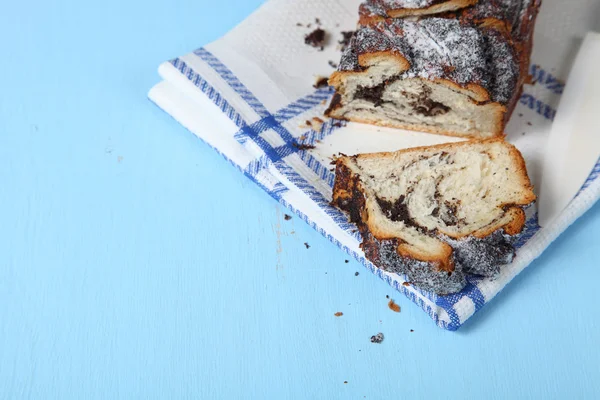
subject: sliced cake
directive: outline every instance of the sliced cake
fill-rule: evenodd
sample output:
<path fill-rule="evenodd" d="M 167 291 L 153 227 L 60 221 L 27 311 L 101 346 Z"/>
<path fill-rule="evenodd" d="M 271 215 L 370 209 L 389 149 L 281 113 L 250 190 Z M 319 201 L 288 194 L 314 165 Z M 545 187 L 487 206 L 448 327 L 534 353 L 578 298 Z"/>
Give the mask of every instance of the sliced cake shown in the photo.
<path fill-rule="evenodd" d="M 375 7 L 365 8 L 371 1 L 361 6 L 359 27 L 343 55 L 337 71 L 332 74 L 329 82 L 337 91 L 326 114 L 333 118 L 427 132 L 472 138 L 486 138 L 504 135 L 505 126 L 515 106 L 527 77 L 533 27 L 540 0 L 482 0 L 473 6 L 453 12 L 418 18 L 388 18 L 389 14 Z"/>
<path fill-rule="evenodd" d="M 499 139 L 488 139 L 403 150 L 391 153 L 364 154 L 350 157 L 344 156 L 336 160 L 336 178 L 333 193 L 333 204 L 348 213 L 352 222 L 356 223 L 363 237 L 362 247 L 368 259 L 383 270 L 406 275 L 413 285 L 441 294 L 458 292 L 466 285 L 465 273 L 492 277 L 498 274 L 501 266 L 512 261 L 514 252 L 511 239 L 522 231 L 525 221 L 524 208 L 536 200 L 520 152 L 512 145 Z"/>

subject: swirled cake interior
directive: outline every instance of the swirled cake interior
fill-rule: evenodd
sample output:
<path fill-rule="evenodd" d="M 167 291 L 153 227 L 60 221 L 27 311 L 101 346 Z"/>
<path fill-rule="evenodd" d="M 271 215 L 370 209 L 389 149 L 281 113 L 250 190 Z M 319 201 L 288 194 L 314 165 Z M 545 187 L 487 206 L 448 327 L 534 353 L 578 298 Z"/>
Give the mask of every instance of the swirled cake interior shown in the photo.
<path fill-rule="evenodd" d="M 525 221 L 524 207 L 535 200 L 522 156 L 514 146 L 499 139 L 489 139 L 404 150 L 391 153 L 366 154 L 338 159 L 333 199 L 334 204 L 350 213 L 352 220 L 357 223 L 365 239 L 378 242 L 377 246 L 386 241 L 394 241 L 399 257 L 431 263 L 436 269 L 453 273 L 460 267 L 459 273 L 468 272 L 483 275 L 498 273 L 498 265 L 512 260 L 512 248 L 507 237 L 521 232 Z M 473 255 L 465 251 L 467 244 L 484 252 L 494 252 L 502 247 L 504 254 L 496 253 L 481 265 L 472 265 Z M 493 236 L 493 243 L 483 243 Z M 375 254 L 377 259 L 377 252 L 366 252 L 367 256 Z"/>

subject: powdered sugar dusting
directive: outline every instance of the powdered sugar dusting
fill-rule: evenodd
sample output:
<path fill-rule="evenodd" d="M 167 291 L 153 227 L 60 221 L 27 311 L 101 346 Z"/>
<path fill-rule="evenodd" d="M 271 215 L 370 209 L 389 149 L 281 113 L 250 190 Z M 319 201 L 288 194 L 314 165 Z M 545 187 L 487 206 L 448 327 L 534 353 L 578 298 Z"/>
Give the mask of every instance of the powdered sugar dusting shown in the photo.
<path fill-rule="evenodd" d="M 478 84 L 487 89 L 493 100 L 505 103 L 509 101 L 516 87 L 518 74 L 517 60 L 511 46 L 504 37 L 494 30 L 462 24 L 458 20 L 442 18 L 427 18 L 416 21 L 401 19 L 382 21 L 373 25 L 359 29 L 342 58 L 339 69 L 343 71 L 356 71 L 361 69 L 358 63 L 358 56 L 367 53 L 387 51 L 402 55 L 410 64 L 410 68 L 401 78 L 447 79 L 463 86 L 471 83 Z"/>
<path fill-rule="evenodd" d="M 505 23 L 511 28 L 514 39 L 519 41 L 521 34 L 521 27 L 523 23 L 526 23 L 525 16 L 529 11 L 535 1 L 539 2 L 539 0 L 481 0 L 476 5 L 471 8 L 465 9 L 462 13 L 462 18 L 476 23 L 486 18 L 494 18 Z"/>
<path fill-rule="evenodd" d="M 405 9 L 414 10 L 427 8 L 440 3 L 448 2 L 450 0 L 367 0 L 361 4 L 361 12 L 365 15 L 378 16 L 387 17 L 390 10 L 400 10 Z"/>
<path fill-rule="evenodd" d="M 382 5 L 390 9 L 403 9 L 401 8 L 415 9 L 428 7 L 436 3 L 438 3 L 441 1 L 431 0 L 380 0 Z"/>
<path fill-rule="evenodd" d="M 513 260 L 515 253 L 514 245 L 515 237 L 507 235 L 501 230 L 496 230 L 495 232 L 484 238 L 469 237 L 460 239 L 453 239 L 445 236 L 441 238 L 453 247 L 455 260 L 465 273 L 494 278 L 499 274 L 503 265 L 509 264 Z"/>
<path fill-rule="evenodd" d="M 462 26 L 458 21 L 440 18 L 431 18 L 413 22 L 401 20 L 395 21 L 393 25 L 400 25 L 403 32 L 405 40 L 410 48 L 409 59 L 412 68 L 406 73 L 407 78 L 417 76 L 425 79 L 446 78 L 462 85 L 469 83 L 478 83 L 485 84 L 489 78 L 486 70 L 484 46 L 484 41 L 480 32 L 474 28 Z"/>
<path fill-rule="evenodd" d="M 508 103 L 511 99 L 516 89 L 518 83 L 519 67 L 516 55 L 513 48 L 499 32 L 492 30 L 487 30 L 485 36 L 487 52 L 487 63 L 491 69 L 491 77 L 490 88 L 493 100 L 503 103 Z"/>
<path fill-rule="evenodd" d="M 527 11 L 533 0 L 495 0 L 504 13 L 504 18 L 509 21 L 510 24 L 513 28 L 513 30 L 518 30 L 522 19 L 523 14 Z"/>

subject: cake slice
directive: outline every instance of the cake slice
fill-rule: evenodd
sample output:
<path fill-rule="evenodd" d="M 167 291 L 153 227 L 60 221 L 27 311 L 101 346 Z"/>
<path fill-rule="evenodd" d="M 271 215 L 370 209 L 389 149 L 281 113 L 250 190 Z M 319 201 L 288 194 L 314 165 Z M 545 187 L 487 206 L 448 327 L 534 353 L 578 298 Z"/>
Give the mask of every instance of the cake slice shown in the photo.
<path fill-rule="evenodd" d="M 508 38 L 494 29 L 471 26 L 454 19 L 440 18 L 428 18 L 415 21 L 401 19 L 385 20 L 372 25 L 364 26 L 357 31 L 343 55 L 338 70 L 331 75 L 329 82 L 337 91 L 326 114 L 333 118 L 427 132 L 475 138 L 485 138 L 503 135 L 503 129 L 517 98 L 520 69 L 517 55 Z"/>
<path fill-rule="evenodd" d="M 514 146 L 500 139 L 487 139 L 402 150 L 391 153 L 363 154 L 351 157 L 343 156 L 336 160 L 336 174 L 332 204 L 348 213 L 352 222 L 356 223 L 363 237 L 362 247 L 368 259 L 383 270 L 406 275 L 411 283 L 426 290 L 441 294 L 458 292 L 466 285 L 465 273 L 492 277 L 498 274 L 501 266 L 512 261 L 514 254 L 513 237 L 522 231 L 525 221 L 524 208 L 536 200 L 521 154 Z"/>

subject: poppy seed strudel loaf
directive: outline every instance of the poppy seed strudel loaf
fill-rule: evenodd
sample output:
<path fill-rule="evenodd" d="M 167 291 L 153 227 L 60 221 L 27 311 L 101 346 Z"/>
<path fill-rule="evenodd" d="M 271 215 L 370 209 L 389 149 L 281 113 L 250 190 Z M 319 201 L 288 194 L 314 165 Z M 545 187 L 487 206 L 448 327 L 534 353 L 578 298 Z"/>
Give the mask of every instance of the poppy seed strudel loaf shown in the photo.
<path fill-rule="evenodd" d="M 416 18 L 388 18 L 389 12 L 377 14 L 377 8 L 361 7 L 359 27 L 343 55 L 337 71 L 332 74 L 329 83 L 337 90 L 326 114 L 333 118 L 440 134 L 476 138 L 501 136 L 526 80 L 533 26 L 540 0 L 518 0 L 522 7 L 515 11 L 498 5 L 509 0 L 482 0 L 474 6 L 454 12 Z"/>
<path fill-rule="evenodd" d="M 363 238 L 362 247 L 368 259 L 383 270 L 406 275 L 411 283 L 423 289 L 442 294 L 458 292 L 466 285 L 465 274 L 471 274 L 492 277 L 499 273 L 501 265 L 511 262 L 514 255 L 513 238 L 522 231 L 525 221 L 524 208 L 536 200 L 520 152 L 512 145 L 500 139 L 487 139 L 402 150 L 391 153 L 364 154 L 351 157 L 343 156 L 336 160 L 336 175 L 332 204 L 348 213 L 351 221 L 357 224 Z"/>

